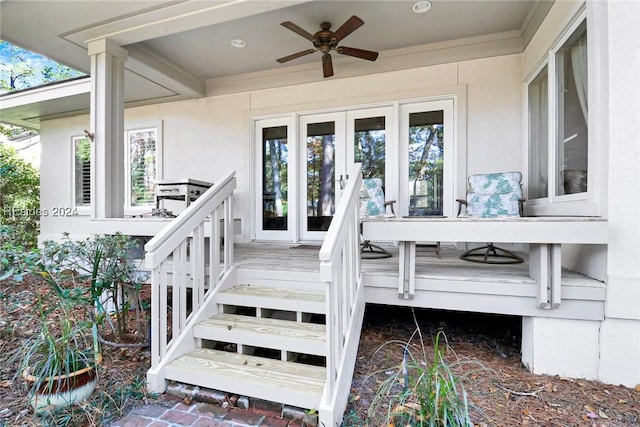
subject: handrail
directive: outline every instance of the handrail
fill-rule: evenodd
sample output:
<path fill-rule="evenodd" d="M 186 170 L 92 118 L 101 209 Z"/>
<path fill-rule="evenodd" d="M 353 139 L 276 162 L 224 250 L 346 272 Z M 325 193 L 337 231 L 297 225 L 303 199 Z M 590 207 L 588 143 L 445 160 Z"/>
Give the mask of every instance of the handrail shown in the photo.
<path fill-rule="evenodd" d="M 188 325 L 194 321 L 196 315 L 206 309 L 213 293 L 218 291 L 218 284 L 227 279 L 233 270 L 233 223 L 232 196 L 237 184 L 234 171 L 213 185 L 145 245 L 145 266 L 151 270 L 151 367 L 148 373 L 147 378 L 155 378 L 154 389 L 161 389 L 164 380 L 161 376 L 162 367 L 174 353 L 185 348 L 195 346 L 194 340 L 187 340 Z M 187 291 L 188 287 L 192 290 L 190 296 Z M 168 303 L 171 299 L 170 310 Z"/>
<path fill-rule="evenodd" d="M 162 259 L 166 258 L 177 245 L 181 241 L 189 235 L 197 224 L 203 220 L 213 212 L 213 207 L 220 205 L 233 191 L 236 187 L 235 170 L 219 182 L 214 184 L 182 212 L 178 216 L 175 220 L 170 223 L 148 242 L 146 243 L 144 248 L 147 253 L 145 260 L 146 268 L 155 268 Z M 151 258 L 148 254 L 152 254 Z"/>
<path fill-rule="evenodd" d="M 361 164 L 357 163 L 352 170 L 337 207 L 319 254 L 321 280 L 325 282 L 326 294 L 327 350 L 326 362 L 327 370 L 327 380 L 321 406 L 321 419 L 323 406 L 334 417 L 340 410 L 336 407 L 346 405 L 348 394 L 341 389 L 349 390 L 347 382 L 350 383 L 353 366 L 345 362 L 349 353 L 355 360 L 360 324 L 362 320 L 364 301 L 360 260 L 360 235 L 359 198 L 362 181 Z"/>

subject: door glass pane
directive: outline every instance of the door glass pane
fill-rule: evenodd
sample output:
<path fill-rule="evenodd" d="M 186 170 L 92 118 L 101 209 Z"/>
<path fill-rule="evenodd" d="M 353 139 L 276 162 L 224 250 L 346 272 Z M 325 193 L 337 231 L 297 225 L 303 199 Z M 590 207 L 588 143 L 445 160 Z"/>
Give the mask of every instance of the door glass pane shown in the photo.
<path fill-rule="evenodd" d="M 288 163 L 287 126 L 264 128 L 262 134 L 262 146 L 263 196 L 262 200 L 263 214 L 263 230 L 287 230 L 288 224 Z"/>
<path fill-rule="evenodd" d="M 548 85 L 548 70 L 546 66 L 543 69 L 529 85 L 528 90 L 529 126 L 529 164 L 528 195 L 530 199 L 544 198 L 548 196 Z"/>
<path fill-rule="evenodd" d="M 409 119 L 409 216 L 420 216 L 443 215 L 443 173 L 444 159 L 443 120 L 444 114 L 443 110 L 411 113 Z"/>
<path fill-rule="evenodd" d="M 556 55 L 558 98 L 558 119 L 556 181 L 556 195 L 587 192 L 588 137 L 587 114 L 588 109 L 587 100 L 588 75 L 587 70 L 587 37 L 586 22 L 584 22 L 565 43 Z"/>
<path fill-rule="evenodd" d="M 381 178 L 385 183 L 385 141 L 386 137 L 385 130 L 385 116 L 380 117 L 364 118 L 355 120 L 354 151 L 354 161 L 362 163 L 363 178 Z"/>
<path fill-rule="evenodd" d="M 306 202 L 307 220 L 307 231 L 328 231 L 331 219 L 335 211 L 335 122 L 323 122 L 321 123 L 311 123 L 307 125 L 306 142 L 306 172 L 307 198 Z"/>

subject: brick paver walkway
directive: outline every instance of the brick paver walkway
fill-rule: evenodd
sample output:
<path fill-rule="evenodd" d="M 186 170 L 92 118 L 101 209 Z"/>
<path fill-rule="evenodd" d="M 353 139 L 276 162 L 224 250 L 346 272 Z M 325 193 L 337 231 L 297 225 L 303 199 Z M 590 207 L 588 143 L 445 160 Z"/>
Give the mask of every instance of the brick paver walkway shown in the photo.
<path fill-rule="evenodd" d="M 169 396 L 164 395 L 162 399 L 132 410 L 129 414 L 107 425 L 111 427 L 176 427 L 180 426 L 201 427 L 300 427 L 304 425 L 299 421 L 294 421 L 285 419 L 265 411 L 255 410 L 249 411 L 231 407 L 223 408 L 219 405 L 203 403 L 194 403 L 187 405 L 180 400 Z"/>

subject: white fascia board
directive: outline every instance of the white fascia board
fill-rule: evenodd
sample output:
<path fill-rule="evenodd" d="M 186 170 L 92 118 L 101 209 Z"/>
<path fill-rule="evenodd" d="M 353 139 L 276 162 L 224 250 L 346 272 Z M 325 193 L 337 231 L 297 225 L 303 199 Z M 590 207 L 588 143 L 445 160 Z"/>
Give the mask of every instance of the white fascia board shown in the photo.
<path fill-rule="evenodd" d="M 62 82 L 58 84 L 44 86 L 5 95 L 0 98 L 0 111 L 11 108 L 33 104 L 40 102 L 53 100 L 86 93 L 90 93 L 90 85 L 91 79 L 88 77 L 84 79 Z"/>

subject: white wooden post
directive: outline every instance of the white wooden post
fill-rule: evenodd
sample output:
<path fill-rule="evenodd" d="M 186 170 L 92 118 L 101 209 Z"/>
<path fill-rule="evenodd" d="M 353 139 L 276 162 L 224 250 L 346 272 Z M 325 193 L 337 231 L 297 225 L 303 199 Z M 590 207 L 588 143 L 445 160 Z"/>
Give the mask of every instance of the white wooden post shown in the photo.
<path fill-rule="evenodd" d="M 536 282 L 538 286 L 537 301 L 538 308 L 548 309 L 559 308 L 561 301 L 561 244 L 530 244 L 529 259 L 529 265 L 530 275 Z"/>
<path fill-rule="evenodd" d="M 128 52 L 107 39 L 88 42 L 88 52 L 91 58 L 90 130 L 93 135 L 93 144 L 91 152 L 91 214 L 93 218 L 114 218 L 123 217 L 124 211 L 124 66 Z"/>
<path fill-rule="evenodd" d="M 400 257 L 399 264 L 400 268 L 399 277 L 399 296 L 404 299 L 413 299 L 415 294 L 415 261 L 416 245 L 415 241 L 399 241 L 399 251 Z"/>

